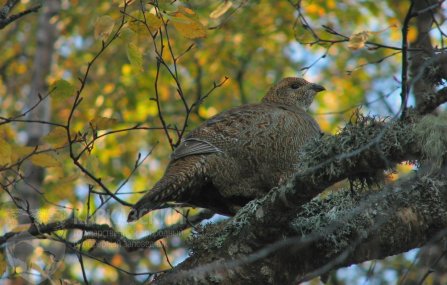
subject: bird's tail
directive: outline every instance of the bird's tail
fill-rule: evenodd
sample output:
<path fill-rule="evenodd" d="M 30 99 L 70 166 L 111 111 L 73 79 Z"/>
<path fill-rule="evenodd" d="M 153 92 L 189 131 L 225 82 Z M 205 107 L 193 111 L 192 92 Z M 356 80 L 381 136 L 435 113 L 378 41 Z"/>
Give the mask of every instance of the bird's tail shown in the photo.
<path fill-rule="evenodd" d="M 134 205 L 129 213 L 127 222 L 131 222 L 137 220 L 151 211 L 169 207 L 171 201 L 182 202 L 182 194 L 188 189 L 194 190 L 195 187 L 200 187 L 204 180 L 204 165 L 205 161 L 201 155 L 197 156 L 190 156 L 171 162 L 168 166 L 163 177 Z"/>
<path fill-rule="evenodd" d="M 155 202 L 157 201 L 152 201 L 153 197 L 150 192 L 152 192 L 154 188 L 148 193 L 134 205 L 128 215 L 127 222 L 132 222 L 137 220 L 151 211 L 163 208 L 163 207 L 162 203 Z"/>

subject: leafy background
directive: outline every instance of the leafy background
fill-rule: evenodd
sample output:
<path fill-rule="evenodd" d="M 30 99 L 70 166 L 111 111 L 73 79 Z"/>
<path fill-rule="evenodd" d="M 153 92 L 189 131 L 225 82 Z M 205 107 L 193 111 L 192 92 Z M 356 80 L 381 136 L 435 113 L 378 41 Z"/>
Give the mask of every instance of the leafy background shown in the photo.
<path fill-rule="evenodd" d="M 88 65 L 119 28 L 123 14 L 123 1 L 90 1 L 62 0 L 60 13 L 51 18 L 58 31 L 50 74 L 47 79 L 52 122 L 63 124 L 67 122 L 78 90 L 83 86 L 82 101 L 73 114 L 71 132 L 95 141 L 80 159 L 81 164 L 113 190 L 130 178 L 121 191 L 120 198 L 133 203 L 141 197 L 141 191 L 149 189 L 162 175 L 172 149 L 171 145 L 177 142 L 186 117 L 183 98 L 189 107 L 212 90 L 203 102 L 190 110 L 186 132 L 220 111 L 246 103 L 259 101 L 271 84 L 286 76 L 301 76 L 325 86 L 327 91 L 317 97 L 311 111 L 325 132 L 336 133 L 361 106 L 361 112 L 389 116 L 396 114 L 400 105 L 400 90 L 401 54 L 392 49 L 366 44 L 366 40 L 386 46 L 400 46 L 402 22 L 409 7 L 409 1 L 299 1 L 301 14 L 293 1 L 200 1 L 153 1 L 148 4 L 133 0 L 126 9 L 125 21 L 118 36 L 95 61 L 84 84 L 78 79 L 84 76 Z M 112 200 L 105 204 L 100 195 L 89 194 L 89 184 L 98 191 L 99 185 L 73 164 L 66 147 L 67 137 L 64 128 L 52 127 L 48 135 L 42 138 L 41 148 L 61 148 L 57 151 L 32 156 L 32 163 L 46 169 L 38 218 L 43 224 L 71 214 L 82 220 L 97 209 L 97 214 L 91 217 L 95 222 L 109 224 L 130 238 L 140 237 L 183 219 L 182 215 L 173 210 L 150 214 L 137 223 L 129 224 L 124 223 L 128 208 Z M 0 31 L 2 55 L 0 59 L 0 116 L 8 118 L 26 111 L 25 99 L 29 93 L 36 42 L 38 14 L 31 14 Z M 190 234 L 189 230 L 164 239 L 168 259 L 160 245 L 142 251 L 127 253 L 115 245 L 102 243 L 101 253 L 113 266 L 134 272 L 154 272 L 170 268 L 169 261 L 175 265 L 188 255 L 184 242 Z M 393 283 L 406 272 L 417 254 L 414 252 L 341 270 L 335 275 L 340 284 L 374 284 Z M 26 146 L 26 123 L 15 122 L 0 125 L 1 142 L 0 163 L 10 163 L 32 152 L 32 148 Z M 125 280 L 144 280 L 145 276 L 129 276 L 113 267 L 104 264 L 101 257 L 98 261 L 86 258 L 85 263 L 95 283 L 119 284 Z M 79 262 L 68 253 L 53 277 L 81 281 Z M 1 226 L 2 234 L 18 228 L 18 221 L 11 216 L 10 198 L 6 193 L 0 192 L 1 205 L 0 218 L 9 221 Z M 169 39 L 164 32 L 162 61 L 172 70 L 179 72 L 175 79 L 163 65 L 157 72 L 158 55 L 155 46 L 160 50 L 160 35 L 155 32 L 166 23 Z M 171 140 L 167 138 L 160 120 L 157 97 Z M 62 231 L 61 235 L 73 240 L 80 237 L 76 231 Z M 411 26 L 407 37 L 410 42 L 416 38 L 415 28 Z M 143 20 L 142 7 L 146 12 L 149 30 L 138 21 Z M 147 157 L 133 174 L 138 156 Z M 25 9 L 32 1 L 20 2 L 17 9 Z M 399 170 L 406 173 L 412 165 L 402 165 Z M 114 130 L 124 130 L 97 139 L 101 135 Z M 2 180 L 10 177 L 12 173 L 1 172 Z M 86 146 L 79 143 L 74 146 L 78 151 Z M 182 55 L 175 62 L 168 49 L 176 56 Z M 178 84 L 182 87 L 183 99 L 178 92 Z M 433 31 L 433 42 L 437 41 L 438 35 Z M 344 36 L 337 36 L 327 31 L 335 31 Z M 94 246 L 84 242 L 84 249 Z M 154 87 L 158 75 L 158 91 Z M 304 18 L 308 27 L 301 25 Z"/>

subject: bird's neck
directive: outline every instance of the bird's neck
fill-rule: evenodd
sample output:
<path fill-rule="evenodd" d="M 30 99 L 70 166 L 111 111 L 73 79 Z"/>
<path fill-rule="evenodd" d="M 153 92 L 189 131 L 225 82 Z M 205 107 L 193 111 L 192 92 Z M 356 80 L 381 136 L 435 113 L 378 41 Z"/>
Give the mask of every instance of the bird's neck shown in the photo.
<path fill-rule="evenodd" d="M 272 106 L 286 110 L 297 113 L 300 113 L 307 112 L 307 109 L 303 107 L 295 105 L 287 104 L 285 104 L 281 102 L 277 102 L 265 101 L 263 99 L 262 104 L 266 104 Z"/>
<path fill-rule="evenodd" d="M 277 96 L 273 94 L 268 93 L 268 94 L 263 97 L 261 101 L 263 103 L 281 104 L 286 105 L 291 105 L 293 104 L 292 100 L 284 100 L 284 98 L 280 98 Z"/>

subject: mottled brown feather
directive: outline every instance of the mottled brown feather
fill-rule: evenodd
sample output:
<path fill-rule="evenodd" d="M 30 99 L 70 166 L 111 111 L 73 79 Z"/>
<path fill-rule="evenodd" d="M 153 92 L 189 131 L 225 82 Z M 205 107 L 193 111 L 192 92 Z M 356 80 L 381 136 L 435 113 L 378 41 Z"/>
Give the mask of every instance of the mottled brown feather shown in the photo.
<path fill-rule="evenodd" d="M 298 163 L 298 151 L 310 139 L 319 135 L 320 129 L 317 123 L 306 111 L 317 92 L 324 90 L 322 86 L 310 83 L 303 79 L 289 77 L 272 86 L 261 103 L 245 105 L 225 111 L 206 121 L 187 135 L 185 139 L 173 153 L 164 175 L 155 185 L 133 208 L 127 221 L 134 221 L 151 210 L 161 208 L 164 203 L 169 202 L 183 203 L 211 209 L 221 214 L 232 215 L 250 200 L 261 197 L 274 187 L 289 177 L 297 170 L 293 167 Z"/>

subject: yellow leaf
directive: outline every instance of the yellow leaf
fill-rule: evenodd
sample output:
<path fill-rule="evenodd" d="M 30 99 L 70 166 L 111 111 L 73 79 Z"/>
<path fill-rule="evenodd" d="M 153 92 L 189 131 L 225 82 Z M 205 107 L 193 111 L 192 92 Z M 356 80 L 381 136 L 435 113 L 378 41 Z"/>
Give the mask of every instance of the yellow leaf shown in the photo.
<path fill-rule="evenodd" d="M 162 24 L 162 20 L 155 15 L 150 13 L 146 14 L 146 20 L 149 27 L 152 33 L 153 32 L 154 32 L 160 28 Z"/>
<path fill-rule="evenodd" d="M 390 181 L 394 181 L 401 177 L 409 172 L 414 169 L 414 165 L 410 163 L 405 163 L 407 164 L 401 164 L 397 165 L 396 170 L 396 172 L 392 173 L 387 177 Z"/>
<path fill-rule="evenodd" d="M 97 182 L 93 179 L 87 175 L 83 175 L 82 177 L 83 183 L 86 183 L 90 185 L 97 185 Z"/>
<path fill-rule="evenodd" d="M 12 150 L 11 145 L 10 145 L 4 140 L 0 138 L 0 166 L 4 166 L 10 164 L 11 162 L 11 152 Z"/>
<path fill-rule="evenodd" d="M 42 138 L 43 141 L 55 147 L 61 147 L 68 144 L 67 135 L 67 133 L 65 129 L 61 127 L 56 127 L 51 130 L 47 135 Z"/>
<path fill-rule="evenodd" d="M 52 167 L 51 170 L 49 168 L 48 170 L 45 177 L 45 183 L 48 182 L 52 182 L 56 181 L 59 182 L 59 180 L 65 178 L 67 174 L 65 173 L 63 168 L 61 167 Z"/>
<path fill-rule="evenodd" d="M 103 88 L 103 92 L 107 94 L 113 92 L 115 88 L 115 84 L 113 83 L 107 83 Z M 99 99 L 103 101 L 104 101 L 104 97 L 102 96 L 97 97 L 102 99 Z M 102 105 L 101 103 L 100 105 Z"/>
<path fill-rule="evenodd" d="M 368 39 L 371 33 L 372 32 L 367 31 L 363 31 L 363 32 L 356 33 L 354 34 L 350 37 L 348 47 L 353 50 L 356 50 L 364 47 L 366 42 Z"/>
<path fill-rule="evenodd" d="M 407 37 L 407 41 L 410 42 L 414 42 L 416 39 L 418 34 L 417 29 L 416 27 L 412 26 L 410 26 L 408 30 Z"/>
<path fill-rule="evenodd" d="M 186 15 L 187 14 L 193 16 L 195 16 L 196 15 L 194 11 L 184 6 L 179 6 L 178 8 L 178 12 L 181 12 Z"/>
<path fill-rule="evenodd" d="M 398 26 L 395 24 L 391 24 L 391 25 L 381 30 L 377 31 L 364 31 L 357 33 L 354 34 L 350 37 L 348 47 L 353 50 L 356 50 L 364 47 L 369 38 L 372 34 L 376 34 L 377 35 L 386 31 L 390 29 L 394 29 Z"/>
<path fill-rule="evenodd" d="M 134 43 L 131 43 L 127 45 L 127 56 L 129 61 L 133 67 L 140 71 L 143 71 L 142 62 L 143 61 L 142 54 L 138 48 Z"/>
<path fill-rule="evenodd" d="M 37 220 L 38 221 L 42 223 L 47 223 L 51 221 L 51 210 L 43 207 L 44 208 L 40 208 L 38 212 L 36 213 L 35 217 Z"/>
<path fill-rule="evenodd" d="M 95 118 L 91 121 L 90 122 L 94 130 L 102 130 L 109 129 L 116 125 L 118 121 L 114 118 L 100 117 L 96 118 Z"/>
<path fill-rule="evenodd" d="M 232 1 L 226 1 L 222 3 L 218 5 L 218 7 L 211 12 L 209 16 L 210 16 L 210 18 L 216 19 L 220 17 L 226 13 L 232 6 L 233 5 Z"/>
<path fill-rule="evenodd" d="M 119 254 L 115 254 L 112 259 L 110 263 L 117 267 L 118 267 L 122 266 L 123 262 L 123 259 L 121 255 Z"/>
<path fill-rule="evenodd" d="M 16 162 L 23 159 L 28 156 L 34 152 L 36 148 L 35 147 L 25 146 L 15 146 L 14 148 L 14 152 L 11 153 L 11 161 Z"/>
<path fill-rule="evenodd" d="M 200 116 L 205 118 L 209 118 L 217 114 L 217 110 L 213 107 L 208 108 L 208 109 L 203 106 L 200 106 L 198 110 L 198 112 Z"/>
<path fill-rule="evenodd" d="M 125 42 L 129 42 L 134 34 L 134 31 L 129 27 L 127 26 L 122 28 L 119 34 L 119 37 L 125 41 Z"/>
<path fill-rule="evenodd" d="M 76 90 L 74 86 L 67 81 L 62 79 L 56 81 L 51 85 L 50 90 L 54 90 L 51 94 L 56 98 L 67 98 L 73 95 L 73 94 Z"/>
<path fill-rule="evenodd" d="M 335 9 L 336 7 L 336 1 L 334 0 L 329 0 L 325 2 L 327 3 L 326 4 L 329 9 Z"/>
<path fill-rule="evenodd" d="M 314 3 L 313 3 L 304 7 L 304 8 L 307 13 L 307 14 L 316 16 L 320 16 L 324 15 L 324 10 L 321 6 Z"/>
<path fill-rule="evenodd" d="M 60 162 L 55 158 L 55 156 L 49 153 L 41 153 L 34 155 L 31 157 L 31 161 L 34 165 L 42 167 L 55 167 L 60 166 Z"/>
<path fill-rule="evenodd" d="M 172 225 L 177 223 L 181 221 L 182 216 L 176 212 L 171 212 L 171 214 L 166 215 L 164 221 L 166 225 Z"/>
<path fill-rule="evenodd" d="M 98 157 L 90 154 L 83 159 L 83 163 L 86 168 L 91 171 L 96 172 L 98 171 L 100 167 L 100 163 Z"/>
<path fill-rule="evenodd" d="M 76 195 L 71 195 L 67 193 L 71 193 L 75 187 L 77 180 L 81 177 L 79 173 L 75 173 L 64 177 L 59 180 L 55 182 L 54 189 L 54 193 L 55 198 L 62 199 L 60 200 L 67 199 L 70 203 L 74 204 L 78 201 Z"/>
<path fill-rule="evenodd" d="M 110 35 L 113 30 L 113 28 L 115 24 L 115 22 L 111 16 L 106 15 L 100 17 L 96 20 L 94 33 L 95 39 L 99 39 L 105 41 Z"/>
<path fill-rule="evenodd" d="M 147 30 L 143 23 L 142 23 L 139 21 L 135 20 L 131 20 L 128 24 L 129 29 L 133 32 L 138 35 L 140 35 L 144 34 Z"/>
<path fill-rule="evenodd" d="M 177 31 L 183 36 L 190 39 L 202 38 L 206 37 L 206 30 L 205 28 L 198 19 L 186 16 L 186 15 L 180 12 L 176 12 L 171 15 L 172 24 Z"/>
<path fill-rule="evenodd" d="M 63 183 L 64 184 L 71 184 L 69 183 L 73 184 L 81 177 L 80 174 L 81 173 L 76 173 L 69 175 L 59 180 L 59 182 Z"/>
<path fill-rule="evenodd" d="M 132 0 L 122 1 L 120 0 L 119 8 L 123 8 L 124 6 L 128 6 L 134 3 L 135 1 L 136 0 Z"/>

